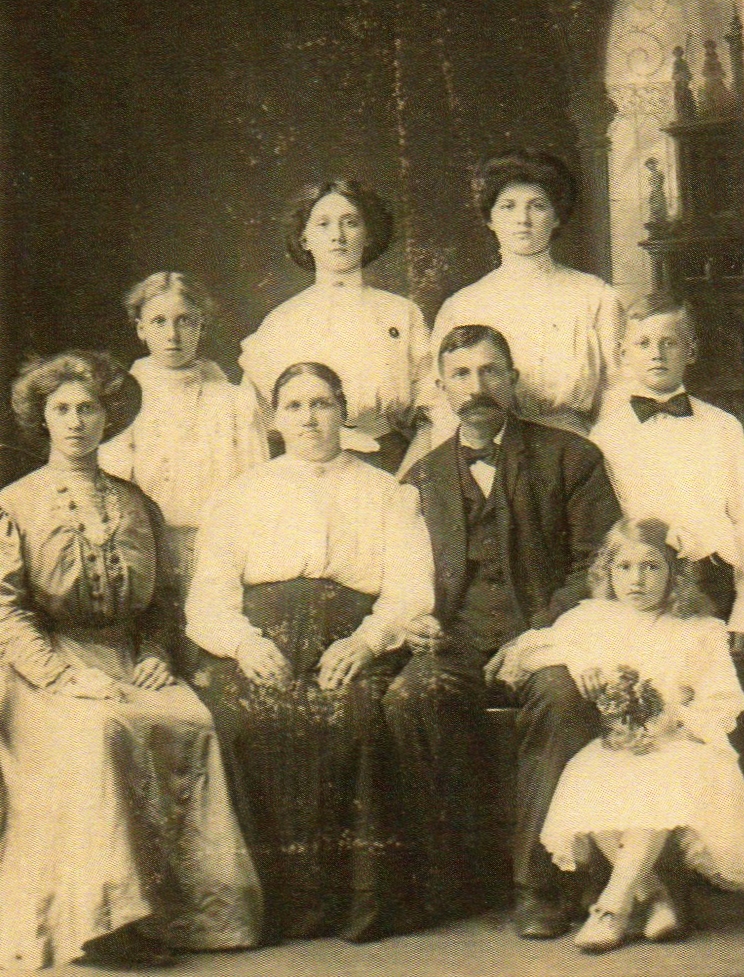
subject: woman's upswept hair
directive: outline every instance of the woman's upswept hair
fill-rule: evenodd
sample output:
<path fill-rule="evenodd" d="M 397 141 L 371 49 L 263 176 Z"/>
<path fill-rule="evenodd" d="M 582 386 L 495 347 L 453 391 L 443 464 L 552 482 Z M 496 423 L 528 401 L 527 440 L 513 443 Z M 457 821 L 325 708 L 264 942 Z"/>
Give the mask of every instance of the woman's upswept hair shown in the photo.
<path fill-rule="evenodd" d="M 486 159 L 478 167 L 473 177 L 472 188 L 475 204 L 487 224 L 490 220 L 493 207 L 499 195 L 505 187 L 512 183 L 537 185 L 542 188 L 550 200 L 561 226 L 568 221 L 576 204 L 577 190 L 575 179 L 566 164 L 559 158 L 549 153 L 530 149 L 516 149 L 503 155 Z"/>
<path fill-rule="evenodd" d="M 153 298 L 174 291 L 191 304 L 202 314 L 204 327 L 211 324 L 215 315 L 215 304 L 202 284 L 183 272 L 156 272 L 132 287 L 124 296 L 123 304 L 130 322 L 135 326 L 139 320 L 144 305 Z"/>
<path fill-rule="evenodd" d="M 297 376 L 308 375 L 315 376 L 327 384 L 334 398 L 341 408 L 343 420 L 346 421 L 348 414 L 347 403 L 340 378 L 337 373 L 325 364 L 310 361 L 292 364 L 281 373 L 275 382 L 272 393 L 272 406 L 275 411 L 278 406 L 280 393 L 283 387 Z"/>
<path fill-rule="evenodd" d="M 615 599 L 616 595 L 611 583 L 611 566 L 619 550 L 627 542 L 640 543 L 658 550 L 664 558 L 669 568 L 669 582 L 667 592 L 661 609 L 676 617 L 686 618 L 698 615 L 710 615 L 714 613 L 713 603 L 701 590 L 698 583 L 699 575 L 695 562 L 679 556 L 677 552 L 667 541 L 670 529 L 667 523 L 655 518 L 635 519 L 623 519 L 618 521 L 609 531 L 589 571 L 589 585 L 592 596 L 596 598 Z"/>
<path fill-rule="evenodd" d="M 59 387 L 68 382 L 80 382 L 102 405 L 106 414 L 105 440 L 113 437 L 130 424 L 138 412 L 141 404 L 141 390 L 136 380 L 107 352 L 72 350 L 48 357 L 33 356 L 24 363 L 12 387 L 11 404 L 19 426 L 26 437 L 36 445 L 49 444 L 44 415 L 46 401 Z"/>
<path fill-rule="evenodd" d="M 364 222 L 367 237 L 362 258 L 362 267 L 370 264 L 386 251 L 391 241 L 394 223 L 393 215 L 387 204 L 376 192 L 353 179 L 336 177 L 306 185 L 291 203 L 285 219 L 285 241 L 288 254 L 301 267 L 310 271 L 314 270 L 314 258 L 303 245 L 302 240 L 309 217 L 315 205 L 324 197 L 330 194 L 338 194 L 344 197 L 358 209 Z"/>

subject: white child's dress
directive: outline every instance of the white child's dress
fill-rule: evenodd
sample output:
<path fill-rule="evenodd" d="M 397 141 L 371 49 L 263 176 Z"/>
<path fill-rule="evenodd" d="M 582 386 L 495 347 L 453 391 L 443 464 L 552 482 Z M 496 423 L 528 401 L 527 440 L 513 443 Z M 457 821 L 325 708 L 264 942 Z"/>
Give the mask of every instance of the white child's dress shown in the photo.
<path fill-rule="evenodd" d="M 182 599 L 186 596 L 194 567 L 194 541 L 206 504 L 216 492 L 251 465 L 268 459 L 267 440 L 253 386 L 239 387 L 230 383 L 220 367 L 212 361 L 200 359 L 184 369 L 175 370 L 158 367 L 150 356 L 135 361 L 130 371 L 143 388 L 142 408 L 133 423 L 122 433 L 103 445 L 99 451 L 99 464 L 108 473 L 132 481 L 157 503 L 165 519 L 169 543 Z"/>
<path fill-rule="evenodd" d="M 589 858 L 591 833 L 639 828 L 672 830 L 688 865 L 724 888 L 744 888 L 744 780 L 728 736 L 744 706 L 744 699 L 730 655 L 725 623 L 711 617 L 679 618 L 636 610 L 616 600 L 587 600 L 561 617 L 551 629 L 529 632 L 519 640 L 521 664 L 530 671 L 545 665 L 565 664 L 575 679 L 588 667 L 600 667 L 607 675 L 619 666 L 633 667 L 662 693 L 665 705 L 655 749 L 643 755 L 607 748 L 596 738 L 570 761 L 560 778 L 540 839 L 560 869 L 571 871 Z M 693 690 L 693 698 L 686 706 L 683 685 Z"/>

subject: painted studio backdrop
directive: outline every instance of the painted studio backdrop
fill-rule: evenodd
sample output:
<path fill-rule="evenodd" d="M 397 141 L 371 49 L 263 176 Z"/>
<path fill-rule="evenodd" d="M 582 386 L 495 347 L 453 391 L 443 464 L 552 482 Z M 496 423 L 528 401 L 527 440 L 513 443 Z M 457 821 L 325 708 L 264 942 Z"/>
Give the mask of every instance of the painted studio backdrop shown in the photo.
<path fill-rule="evenodd" d="M 222 302 L 222 323 L 211 350 L 228 369 L 234 364 L 239 341 L 272 308 L 308 282 L 284 253 L 280 224 L 284 203 L 302 182 L 319 174 L 356 172 L 392 201 L 398 219 L 395 247 L 373 268 L 376 282 L 413 296 L 431 318 L 446 295 L 487 271 L 495 259 L 489 236 L 469 200 L 471 168 L 485 152 L 514 143 L 540 144 L 579 164 L 578 136 L 584 134 L 592 83 L 601 80 L 608 0 L 550 3 L 545 0 L 313 0 L 220 0 L 185 3 L 87 0 L 62 4 L 17 4 L 5 14 L 5 90 L 3 315 L 13 349 L 109 344 L 125 358 L 137 351 L 118 304 L 126 286 L 160 267 L 188 270 L 203 278 Z M 566 258 L 599 271 L 603 256 L 577 220 L 562 243 Z"/>
<path fill-rule="evenodd" d="M 673 47 L 683 45 L 697 86 L 701 76 L 706 38 L 717 38 L 723 68 L 732 79 L 724 36 L 733 10 L 730 0 L 276 0 L 194 0 L 190 2 L 79 0 L 61 3 L 9 1 L 2 12 L 2 122 L 2 369 L 7 381 L 23 353 L 75 346 L 109 347 L 128 363 L 140 350 L 119 306 L 125 288 L 158 268 L 187 270 L 203 280 L 220 302 L 221 318 L 205 349 L 235 378 L 239 342 L 275 306 L 310 282 L 284 253 L 280 221 L 286 201 L 305 180 L 322 175 L 351 172 L 372 183 L 394 206 L 398 228 L 393 248 L 370 269 L 370 282 L 409 295 L 421 305 L 430 323 L 444 297 L 488 271 L 496 257 L 493 241 L 470 202 L 471 169 L 484 154 L 527 143 L 561 154 L 580 175 L 583 204 L 560 238 L 557 255 L 571 265 L 613 279 L 625 299 L 651 285 L 651 259 L 637 243 L 648 236 L 648 157 L 658 158 L 670 215 L 674 218 L 678 193 L 673 139 L 662 131 L 672 118 Z M 743 387 L 740 296 L 727 304 L 715 346 L 727 345 L 722 363 L 702 358 L 727 389 Z"/>

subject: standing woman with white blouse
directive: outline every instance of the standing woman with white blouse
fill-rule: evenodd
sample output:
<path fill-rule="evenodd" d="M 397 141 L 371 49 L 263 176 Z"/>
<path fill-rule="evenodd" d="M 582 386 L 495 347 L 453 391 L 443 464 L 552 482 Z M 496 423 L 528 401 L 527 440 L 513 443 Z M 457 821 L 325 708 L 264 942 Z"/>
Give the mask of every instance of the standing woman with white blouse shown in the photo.
<path fill-rule="evenodd" d="M 386 251 L 393 233 L 393 219 L 388 207 L 375 192 L 350 179 L 334 179 L 307 186 L 296 200 L 287 224 L 286 243 L 289 255 L 301 267 L 316 274 L 314 284 L 270 312 L 256 332 L 243 339 L 240 363 L 245 377 L 259 390 L 269 422 L 271 393 L 277 377 L 292 363 L 311 361 L 327 364 L 341 377 L 348 404 L 348 421 L 343 433 L 343 447 L 386 470 L 395 472 L 407 450 L 411 412 L 419 381 L 429 368 L 429 333 L 418 306 L 404 297 L 364 284 L 363 269 Z"/>
<path fill-rule="evenodd" d="M 337 934 L 354 941 L 374 939 L 404 926 L 402 904 L 411 877 L 397 804 L 395 753 L 381 708 L 381 699 L 408 656 L 401 648 L 407 622 L 433 608 L 433 559 L 416 491 L 340 448 L 346 401 L 337 375 L 323 364 L 301 363 L 285 369 L 276 382 L 272 403 L 287 453 L 251 469 L 218 496 L 201 532 L 196 571 L 186 607 L 188 636 L 205 651 L 193 682 L 214 716 L 238 816 L 259 868 L 266 900 L 267 939 Z"/>
<path fill-rule="evenodd" d="M 576 201 L 576 184 L 571 172 L 559 158 L 544 152 L 520 150 L 485 161 L 473 180 L 474 201 L 486 224 L 498 240 L 500 264 L 481 279 L 455 293 L 443 305 L 435 321 L 431 344 L 434 365 L 443 337 L 456 326 L 477 324 L 495 327 L 507 340 L 519 373 L 517 388 L 518 410 L 523 417 L 587 435 L 603 390 L 613 378 L 623 311 L 615 291 L 601 279 L 557 263 L 552 256 L 552 240 L 571 215 Z M 434 376 L 427 393 L 432 402 L 430 440 L 421 441 L 406 460 L 406 468 L 427 449 L 444 441 L 456 430 L 457 420 L 434 388 Z"/>

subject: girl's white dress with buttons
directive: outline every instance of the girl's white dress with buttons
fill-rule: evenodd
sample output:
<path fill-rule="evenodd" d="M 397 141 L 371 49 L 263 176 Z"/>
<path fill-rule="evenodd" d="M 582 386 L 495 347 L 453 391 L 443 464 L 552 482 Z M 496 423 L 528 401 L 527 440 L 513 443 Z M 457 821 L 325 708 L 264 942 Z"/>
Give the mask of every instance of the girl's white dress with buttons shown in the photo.
<path fill-rule="evenodd" d="M 132 481 L 157 503 L 165 519 L 169 544 L 179 583 L 180 596 L 184 601 L 194 568 L 194 544 L 205 506 L 213 494 L 252 465 L 268 459 L 266 436 L 253 386 L 238 387 L 230 383 L 218 365 L 208 360 L 199 359 L 185 369 L 175 370 L 158 367 L 150 356 L 133 363 L 130 373 L 138 380 L 143 392 L 142 409 L 133 423 L 122 433 L 101 446 L 98 459 L 101 467 L 110 474 Z"/>
<path fill-rule="evenodd" d="M 591 833 L 639 828 L 672 830 L 689 866 L 725 888 L 744 888 L 744 783 L 736 755 L 727 738 L 744 706 L 744 700 L 730 655 L 725 623 L 707 616 L 682 619 L 666 614 L 642 612 L 614 600 L 586 600 L 545 631 L 532 631 L 517 640 L 522 649 L 509 655 L 531 671 L 545 665 L 566 664 L 575 679 L 587 668 L 597 666 L 607 673 L 622 665 L 637 669 L 642 677 L 648 677 L 664 698 L 665 708 L 655 749 L 643 755 L 606 748 L 597 738 L 570 760 L 559 782 L 540 839 L 562 870 L 573 870 L 588 859 Z M 693 690 L 693 697 L 687 705 L 683 685 Z"/>

